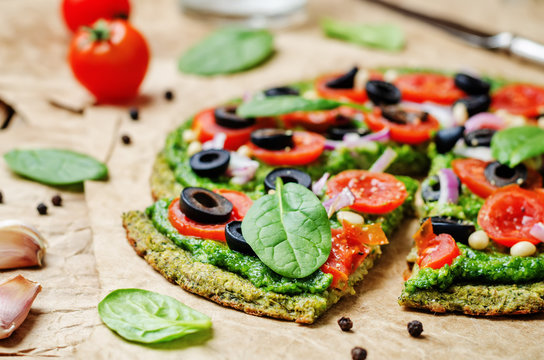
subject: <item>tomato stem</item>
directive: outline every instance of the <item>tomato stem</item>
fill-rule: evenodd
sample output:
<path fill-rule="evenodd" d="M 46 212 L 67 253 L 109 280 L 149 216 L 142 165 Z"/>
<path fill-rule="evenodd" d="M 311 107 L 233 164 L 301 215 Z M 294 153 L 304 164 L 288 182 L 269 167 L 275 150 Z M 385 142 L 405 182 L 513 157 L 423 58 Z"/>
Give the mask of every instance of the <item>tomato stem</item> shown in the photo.
<path fill-rule="evenodd" d="M 91 27 L 85 27 L 85 30 L 89 32 L 90 34 L 90 39 L 92 42 L 99 41 L 108 41 L 111 35 L 111 32 L 108 26 L 108 23 L 104 20 L 99 20 Z"/>

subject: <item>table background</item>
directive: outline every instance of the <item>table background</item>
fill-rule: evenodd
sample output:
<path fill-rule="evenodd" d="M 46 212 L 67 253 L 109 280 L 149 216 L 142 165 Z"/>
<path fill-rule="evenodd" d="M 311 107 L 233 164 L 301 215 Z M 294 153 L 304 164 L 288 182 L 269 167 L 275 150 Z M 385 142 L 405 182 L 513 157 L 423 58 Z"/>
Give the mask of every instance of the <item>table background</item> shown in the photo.
<path fill-rule="evenodd" d="M 0 190 L 4 195 L 4 204 L 0 205 L 0 219 L 20 219 L 35 225 L 50 242 L 44 268 L 0 272 L 0 281 L 20 273 L 43 286 L 26 321 L 11 337 L 0 342 L 0 355 L 58 356 L 84 358 L 206 358 L 227 359 L 280 358 L 349 359 L 352 346 L 363 346 L 369 351 L 369 359 L 398 358 L 494 358 L 525 359 L 542 357 L 543 315 L 486 319 L 454 315 L 435 315 L 402 309 L 395 303 L 402 286 L 402 275 L 415 224 L 407 221 L 386 249 L 379 263 L 356 289 L 358 295 L 346 297 L 313 325 L 309 326 L 251 316 L 225 308 L 186 292 L 166 281 L 139 258 L 125 240 L 120 218 L 122 211 L 143 208 L 151 203 L 148 181 L 154 156 L 161 148 L 167 132 L 193 113 L 249 91 L 314 77 L 322 73 L 346 69 L 355 64 L 362 67 L 383 66 L 427 66 L 451 69 L 472 69 L 489 74 L 544 84 L 544 68 L 471 47 L 439 31 L 363 1 L 349 0 L 309 0 L 309 20 L 300 27 L 275 31 L 277 55 L 260 68 L 238 75 L 204 78 L 180 74 L 176 70 L 176 59 L 182 52 L 209 32 L 215 26 L 183 16 L 174 0 L 133 0 L 133 22 L 149 40 L 153 58 L 139 98 L 125 107 L 90 106 L 86 94 L 73 79 L 65 59 L 70 38 L 60 18 L 59 0 L 0 0 L 0 98 L 15 107 L 17 114 L 11 125 L 0 133 L 0 153 L 16 147 L 62 147 L 84 152 L 108 163 L 110 177 L 108 182 L 85 182 L 85 193 L 49 187 L 22 179 L 10 173 L 4 162 L 0 160 Z M 213 317 L 213 332 L 165 344 L 146 346 L 126 342 L 102 325 L 96 310 L 97 303 L 111 290 L 125 287 L 143 288 L 169 295 Z M 493 32 L 509 30 L 544 43 L 544 1 L 534 0 L 425 1 L 411 0 L 398 2 L 434 14 L 448 17 Z M 405 29 L 407 48 L 398 54 L 367 49 L 323 37 L 317 25 L 323 16 L 362 22 L 393 22 Z M 425 329 L 423 338 L 413 340 L 406 331 L 406 323 L 414 319 L 422 320 Z M 335 322 L 342 315 L 351 317 L 355 323 L 352 332 L 342 333 Z M 127 110 L 132 104 L 140 107 L 140 121 L 130 121 Z M 40 217 L 34 208 L 42 201 L 49 205 L 49 215 Z M 64 207 L 52 207 L 49 200 L 56 193 L 62 194 Z M 167 102 L 162 96 L 167 88 L 175 91 L 175 101 Z M 119 139 L 123 133 L 131 136 L 133 144 L 125 147 Z M 51 100 L 75 107 L 75 112 L 51 105 Z"/>

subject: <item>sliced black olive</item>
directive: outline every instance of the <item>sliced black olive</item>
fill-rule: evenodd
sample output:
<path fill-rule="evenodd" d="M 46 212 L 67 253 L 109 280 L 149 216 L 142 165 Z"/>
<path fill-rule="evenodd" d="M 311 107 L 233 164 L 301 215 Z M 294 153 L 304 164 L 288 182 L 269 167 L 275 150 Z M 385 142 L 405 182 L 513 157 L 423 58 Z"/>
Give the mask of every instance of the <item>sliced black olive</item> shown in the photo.
<path fill-rule="evenodd" d="M 326 83 L 327 88 L 340 89 L 350 89 L 354 87 L 354 85 L 355 77 L 358 71 L 358 67 L 353 67 L 351 70 L 344 74 Z"/>
<path fill-rule="evenodd" d="M 474 115 L 478 113 L 484 112 L 488 110 L 491 103 L 491 98 L 487 93 L 482 95 L 472 96 L 460 99 L 455 102 L 457 103 L 461 103 L 465 105 L 469 117 Z"/>
<path fill-rule="evenodd" d="M 225 227 L 225 235 L 227 244 L 230 249 L 238 252 L 253 256 L 257 256 L 254 251 L 246 241 L 242 233 L 241 227 L 242 223 L 241 221 L 230 221 Z"/>
<path fill-rule="evenodd" d="M 297 169 L 291 168 L 278 168 L 271 171 L 266 177 L 264 181 L 266 193 L 270 190 L 275 190 L 276 186 L 276 178 L 279 177 L 282 179 L 283 183 L 296 183 L 301 185 L 311 190 L 312 181 L 310 176 L 305 172 Z"/>
<path fill-rule="evenodd" d="M 438 153 L 443 154 L 451 150 L 460 138 L 462 138 L 465 129 L 464 126 L 457 126 L 455 127 L 442 129 L 437 132 L 434 139 L 435 140 L 436 148 Z"/>
<path fill-rule="evenodd" d="M 195 187 L 187 187 L 182 190 L 179 203 L 180 205 L 180 210 L 190 219 L 199 223 L 214 224 L 224 223 L 230 218 L 233 207 L 232 203 L 226 198 L 207 189 Z"/>
<path fill-rule="evenodd" d="M 374 104 L 379 105 L 391 105 L 399 103 L 401 99 L 401 92 L 394 84 L 387 82 L 379 80 L 371 80 L 366 83 L 366 92 L 369 98 Z"/>
<path fill-rule="evenodd" d="M 404 110 L 397 106 L 393 105 L 387 106 L 382 106 L 382 116 L 388 120 L 394 123 L 405 125 L 406 124 L 411 124 L 421 122 L 426 122 L 429 114 L 427 112 L 419 111 L 408 111 Z"/>
<path fill-rule="evenodd" d="M 224 127 L 236 129 L 243 128 L 251 126 L 255 124 L 255 118 L 243 118 L 236 115 L 236 106 L 220 106 L 222 107 L 217 107 L 214 111 L 215 122 L 219 125 Z"/>
<path fill-rule="evenodd" d="M 431 202 L 438 201 L 440 197 L 440 183 L 438 175 L 434 175 L 429 177 L 423 181 L 421 187 L 421 191 L 422 197 L 425 202 Z M 461 183 L 458 179 L 458 187 L 459 193 L 461 190 Z"/>
<path fill-rule="evenodd" d="M 491 140 L 496 131 L 497 130 L 491 129 L 484 128 L 476 130 L 471 132 L 464 135 L 464 138 L 466 145 L 471 147 L 484 146 L 489 147 L 491 143 Z"/>
<path fill-rule="evenodd" d="M 342 126 L 336 126 L 330 127 L 327 131 L 327 137 L 333 140 L 343 140 L 344 135 L 351 133 L 355 133 L 359 135 L 359 136 L 363 136 L 369 134 L 370 130 L 366 128 L 358 128 L 350 124 Z"/>
<path fill-rule="evenodd" d="M 488 94 L 490 90 L 490 84 L 482 79 L 474 77 L 470 75 L 462 73 L 456 73 L 454 80 L 456 87 L 462 90 L 466 93 L 472 95 Z"/>
<path fill-rule="evenodd" d="M 433 216 L 431 219 L 434 234 L 438 235 L 444 233 L 451 235 L 455 241 L 463 243 L 468 245 L 468 239 L 470 235 L 475 231 L 475 226 L 472 224 L 466 221 L 451 217 Z"/>
<path fill-rule="evenodd" d="M 519 164 L 513 168 L 511 168 L 506 165 L 501 164 L 496 161 L 487 165 L 484 171 L 485 176 L 488 182 L 493 185 L 498 187 L 502 187 L 511 184 L 516 184 L 521 186 L 527 180 L 528 172 L 526 166 L 523 164 Z"/>
<path fill-rule="evenodd" d="M 193 171 L 198 175 L 203 177 L 214 178 L 220 176 L 227 170 L 230 159 L 230 154 L 227 150 L 213 149 L 201 151 L 191 156 L 189 163 Z"/>
<path fill-rule="evenodd" d="M 274 128 L 268 128 L 264 129 L 259 129 L 252 132 L 250 139 L 252 143 L 259 147 L 270 150 L 281 150 L 287 147 L 293 147 L 293 132 L 289 130 L 278 129 Z"/>
<path fill-rule="evenodd" d="M 291 87 L 285 86 L 281 86 L 283 87 L 278 87 L 267 89 L 264 92 L 265 96 L 269 97 L 278 96 L 290 95 L 294 95 L 298 96 L 300 92 L 296 89 Z"/>

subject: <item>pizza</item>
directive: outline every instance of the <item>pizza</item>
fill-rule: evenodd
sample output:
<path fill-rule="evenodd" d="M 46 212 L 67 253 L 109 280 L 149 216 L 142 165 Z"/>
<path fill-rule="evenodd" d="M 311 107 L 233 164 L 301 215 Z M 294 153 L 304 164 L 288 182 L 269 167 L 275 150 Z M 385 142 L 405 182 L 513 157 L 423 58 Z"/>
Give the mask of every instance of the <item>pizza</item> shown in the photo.
<path fill-rule="evenodd" d="M 544 306 L 534 298 L 523 308 L 500 307 L 478 312 L 490 302 L 507 302 L 511 296 L 482 301 L 482 292 L 498 293 L 528 288 L 536 295 L 544 262 L 536 255 L 524 258 L 506 253 L 516 242 L 511 233 L 496 235 L 493 231 L 502 218 L 492 217 L 502 208 L 531 202 L 531 220 L 518 214 L 514 218 L 525 223 L 524 239 L 539 245 L 532 233 L 544 224 L 544 196 L 535 151 L 530 154 L 523 182 L 497 164 L 492 172 L 496 177 L 485 186 L 478 182 L 493 162 L 490 139 L 510 126 L 523 125 L 537 129 L 537 118 L 544 103 L 544 89 L 535 85 L 510 83 L 503 80 L 419 69 L 352 69 L 345 73 L 328 74 L 313 80 L 267 89 L 197 113 L 168 135 L 163 149 L 156 158 L 150 182 L 155 203 L 143 211 L 130 211 L 122 215 L 128 240 L 138 254 L 167 279 L 189 291 L 223 305 L 257 315 L 311 323 L 346 294 L 351 294 L 381 254 L 381 249 L 406 218 L 417 216 L 426 220 L 415 237 L 415 247 L 408 260 L 415 264 L 399 301 L 401 305 L 438 311 L 461 311 L 472 314 L 519 313 L 541 311 Z M 479 264 L 498 260 L 509 264 L 513 277 L 497 276 L 486 283 L 482 277 L 462 278 L 467 271 L 462 259 L 477 259 Z M 483 233 L 494 239 L 484 248 L 469 247 Z M 422 205 L 417 205 L 419 179 L 427 176 L 422 183 Z M 515 264 L 535 267 L 529 275 L 515 268 Z M 517 198 L 515 204 L 504 205 L 505 199 Z M 509 237 L 509 244 L 499 243 L 502 235 Z M 516 222 L 510 221 L 508 230 L 516 229 Z M 475 161 L 483 162 L 475 169 Z"/>

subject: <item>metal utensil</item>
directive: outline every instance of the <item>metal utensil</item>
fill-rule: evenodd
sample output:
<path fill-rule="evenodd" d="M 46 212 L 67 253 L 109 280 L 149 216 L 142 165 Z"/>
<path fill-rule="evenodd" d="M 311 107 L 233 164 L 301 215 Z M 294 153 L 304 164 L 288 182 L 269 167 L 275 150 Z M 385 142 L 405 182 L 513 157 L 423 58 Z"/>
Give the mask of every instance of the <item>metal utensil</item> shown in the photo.
<path fill-rule="evenodd" d="M 441 29 L 464 40 L 471 45 L 491 50 L 503 51 L 534 62 L 544 65 L 544 45 L 526 38 L 516 35 L 510 32 L 501 32 L 496 34 L 492 34 L 462 25 L 442 18 L 427 15 L 381 0 L 366 0 L 366 1 L 383 6 L 402 14 L 408 16 L 418 19 Z"/>

